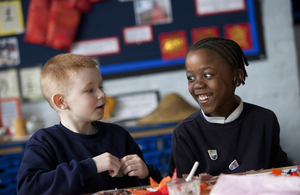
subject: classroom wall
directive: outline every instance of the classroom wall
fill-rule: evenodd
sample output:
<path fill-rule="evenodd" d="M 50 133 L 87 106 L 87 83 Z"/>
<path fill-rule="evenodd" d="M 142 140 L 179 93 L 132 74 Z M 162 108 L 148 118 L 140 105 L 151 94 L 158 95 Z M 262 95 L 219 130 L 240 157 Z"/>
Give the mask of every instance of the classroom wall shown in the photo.
<path fill-rule="evenodd" d="M 244 101 L 262 106 L 273 110 L 277 115 L 281 128 L 281 145 L 291 159 L 300 163 L 300 156 L 299 152 L 300 144 L 300 131 L 299 80 L 299 72 L 298 68 L 294 32 L 290 1 L 282 0 L 261 0 L 263 26 L 266 51 L 266 60 L 250 61 L 249 67 L 247 67 L 248 77 L 244 86 L 240 86 L 236 92 Z M 161 98 L 169 93 L 174 92 L 179 94 L 191 104 L 198 107 L 196 103 L 189 94 L 187 88 L 187 83 L 185 75 L 185 70 L 172 71 L 110 80 L 104 81 L 104 89 L 107 94 L 112 96 L 127 93 L 151 90 L 158 90 Z M 47 126 L 52 125 L 58 122 L 57 114 L 48 106 L 47 102 L 43 101 L 38 103 L 22 104 L 22 113 L 24 117 L 28 117 L 32 115 L 37 115 L 45 120 Z"/>

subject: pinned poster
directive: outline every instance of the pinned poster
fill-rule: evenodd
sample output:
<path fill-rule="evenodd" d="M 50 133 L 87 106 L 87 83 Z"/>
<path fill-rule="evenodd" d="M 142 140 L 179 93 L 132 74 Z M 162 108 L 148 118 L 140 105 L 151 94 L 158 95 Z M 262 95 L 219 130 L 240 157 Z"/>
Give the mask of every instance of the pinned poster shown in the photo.
<path fill-rule="evenodd" d="M 24 22 L 22 9 L 21 0 L 16 0 L 12 1 L 1 1 L 0 4 L 0 36 L 5 36 L 19 34 L 24 32 Z"/>
<path fill-rule="evenodd" d="M 244 50 L 248 50 L 253 48 L 251 37 L 251 35 L 250 28 L 248 23 L 243 23 L 239 24 L 233 24 L 227 25 L 224 27 L 225 37 L 229 39 L 231 39 L 238 43 L 240 47 Z"/>
<path fill-rule="evenodd" d="M 0 71 L 0 98 L 1 98 L 20 97 L 19 86 L 18 77 L 18 73 L 16 69 L 7 69 L 9 70 L 4 70 Z"/>
<path fill-rule="evenodd" d="M 188 46 L 186 34 L 184 30 L 179 30 L 181 31 L 177 31 L 165 33 L 161 33 L 159 36 L 159 40 L 160 48 L 162 59 L 168 59 L 183 58 L 185 55 L 188 49 Z"/>
<path fill-rule="evenodd" d="M 213 26 L 211 27 L 195 28 L 194 27 L 191 31 L 192 39 L 192 44 L 196 43 L 197 42 L 202 39 L 210 37 L 218 37 L 220 36 L 219 29 L 217 26 Z"/>
<path fill-rule="evenodd" d="M 40 75 L 42 68 L 42 66 L 35 66 L 37 67 L 32 67 L 24 68 L 20 69 L 20 75 L 22 98 L 32 102 L 35 101 L 43 100 L 45 98 L 44 97 L 41 90 Z"/>
<path fill-rule="evenodd" d="M 6 38 L 1 38 L 0 41 L 0 49 L 1 47 L 0 56 L 0 67 L 5 66 L 11 66 L 20 65 L 21 62 L 19 50 L 18 41 L 17 37 L 10 37 Z"/>
<path fill-rule="evenodd" d="M 173 21 L 172 8 L 171 4 L 171 0 L 140 0 L 138 1 L 134 1 L 134 12 L 135 10 L 136 23 L 140 25 L 145 24 L 157 25 L 158 24 L 165 24 L 172 23 Z"/>

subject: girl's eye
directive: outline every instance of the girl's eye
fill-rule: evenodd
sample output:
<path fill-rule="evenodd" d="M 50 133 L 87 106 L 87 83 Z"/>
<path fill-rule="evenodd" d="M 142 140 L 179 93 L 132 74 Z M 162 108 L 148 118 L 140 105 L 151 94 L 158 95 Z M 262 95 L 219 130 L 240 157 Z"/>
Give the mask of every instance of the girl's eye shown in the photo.
<path fill-rule="evenodd" d="M 103 86 L 99 86 L 99 88 L 102 92 L 103 90 Z"/>
<path fill-rule="evenodd" d="M 88 92 L 91 93 L 93 92 L 93 89 L 89 89 Z"/>
<path fill-rule="evenodd" d="M 210 74 L 204 74 L 204 78 L 209 78 L 213 75 Z"/>
<path fill-rule="evenodd" d="M 187 76 L 187 80 L 190 81 L 195 80 L 195 77 L 193 76 Z"/>

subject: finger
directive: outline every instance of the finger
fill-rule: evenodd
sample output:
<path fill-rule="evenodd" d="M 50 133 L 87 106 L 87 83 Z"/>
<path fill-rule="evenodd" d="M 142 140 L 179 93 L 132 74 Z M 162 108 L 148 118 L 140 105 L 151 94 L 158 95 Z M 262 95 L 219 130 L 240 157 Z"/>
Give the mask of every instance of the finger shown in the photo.
<path fill-rule="evenodd" d="M 138 163 L 140 161 L 141 161 L 140 157 L 138 155 L 134 154 L 135 155 L 129 155 L 122 158 L 120 162 L 122 167 L 124 165 L 127 166 Z"/>
<path fill-rule="evenodd" d="M 130 176 L 136 176 L 140 173 L 142 169 L 142 165 L 139 163 L 134 163 L 136 164 L 132 164 L 128 166 L 127 166 L 123 169 L 122 169 L 124 174 L 126 174 Z"/>
<path fill-rule="evenodd" d="M 114 173 L 116 171 L 112 170 L 108 170 L 110 176 L 113 177 L 115 176 Z"/>
<path fill-rule="evenodd" d="M 136 154 L 132 154 L 134 155 L 129 155 L 122 158 L 121 161 L 121 168 L 124 174 L 128 174 L 130 176 L 136 176 L 143 175 L 143 165 L 145 164 L 143 160 Z"/>
<path fill-rule="evenodd" d="M 132 177 L 133 176 L 137 176 L 141 175 L 142 171 L 141 167 L 140 169 L 139 166 L 135 166 L 134 168 L 133 166 L 131 170 L 127 172 L 127 175 Z"/>
<path fill-rule="evenodd" d="M 125 175 L 132 171 L 133 169 L 131 165 L 129 166 L 125 166 L 121 167 L 122 170 Z"/>
<path fill-rule="evenodd" d="M 120 165 L 118 164 L 112 164 L 112 165 L 108 171 L 110 176 L 113 177 L 117 175 L 119 173 L 120 169 Z"/>
<path fill-rule="evenodd" d="M 126 174 L 130 171 L 131 171 L 132 168 L 130 166 L 135 163 L 134 162 L 133 160 L 132 162 L 133 156 L 129 155 L 124 157 L 120 160 L 121 167 L 121 171 L 122 170 L 124 174 Z"/>
<path fill-rule="evenodd" d="M 135 176 L 136 176 L 136 171 L 132 170 L 128 172 L 127 175 L 132 177 Z"/>
<path fill-rule="evenodd" d="M 108 158 L 109 165 L 108 166 L 108 171 L 110 175 L 111 176 L 113 177 L 117 175 L 119 171 L 121 166 L 120 161 L 118 158 L 113 155 L 109 154 L 108 154 L 107 158 Z"/>
<path fill-rule="evenodd" d="M 128 155 L 123 157 L 120 162 L 121 162 L 121 164 L 125 162 L 129 161 L 133 159 L 138 155 L 135 154 L 133 155 Z"/>

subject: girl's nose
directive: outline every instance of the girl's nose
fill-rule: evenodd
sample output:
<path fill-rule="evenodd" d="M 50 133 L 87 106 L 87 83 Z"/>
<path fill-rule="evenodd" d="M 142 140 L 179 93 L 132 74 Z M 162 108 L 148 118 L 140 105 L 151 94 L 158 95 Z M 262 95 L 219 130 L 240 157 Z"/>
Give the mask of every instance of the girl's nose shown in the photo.
<path fill-rule="evenodd" d="M 194 87 L 194 89 L 199 89 L 204 87 L 205 85 L 205 81 L 204 83 L 201 79 L 197 79 L 195 82 Z"/>

